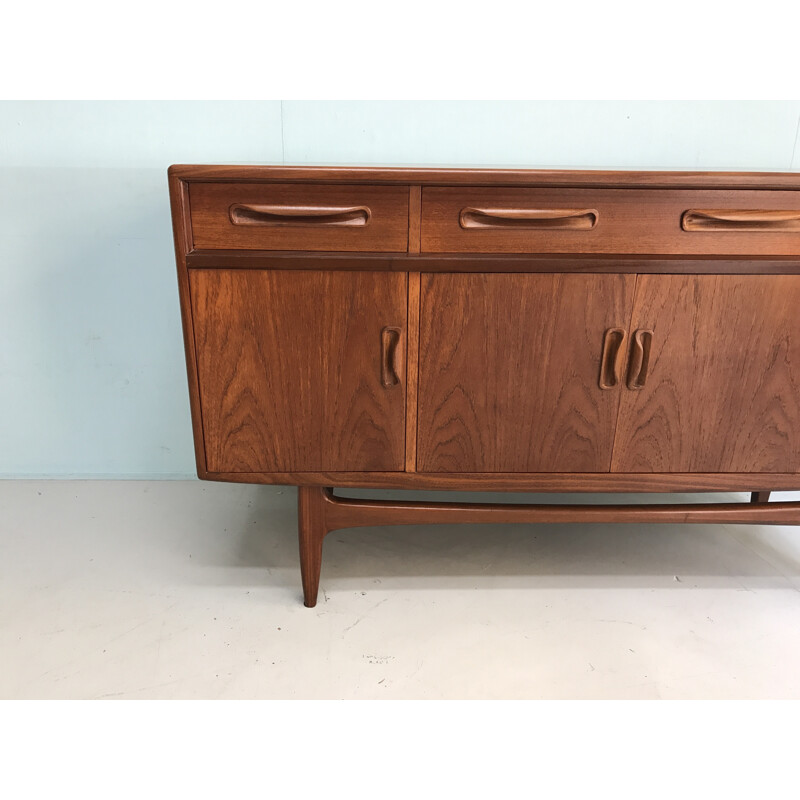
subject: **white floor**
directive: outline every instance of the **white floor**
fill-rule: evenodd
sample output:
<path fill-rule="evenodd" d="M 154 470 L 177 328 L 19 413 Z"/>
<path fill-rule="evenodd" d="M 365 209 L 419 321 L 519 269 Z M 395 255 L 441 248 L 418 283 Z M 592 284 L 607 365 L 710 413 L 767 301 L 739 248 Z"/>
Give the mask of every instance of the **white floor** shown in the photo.
<path fill-rule="evenodd" d="M 0 486 L 0 698 L 799 698 L 800 690 L 800 528 L 695 525 L 425 526 L 336 531 L 326 539 L 319 605 L 313 610 L 302 606 L 296 539 L 296 491 L 290 488 L 174 481 L 1 481 Z M 530 496 L 456 495 L 468 499 L 532 500 Z M 399 492 L 361 492 L 365 496 L 414 496 Z M 712 499 L 744 500 L 744 495 L 716 496 Z M 800 499 L 800 495 L 780 494 L 775 499 Z"/>

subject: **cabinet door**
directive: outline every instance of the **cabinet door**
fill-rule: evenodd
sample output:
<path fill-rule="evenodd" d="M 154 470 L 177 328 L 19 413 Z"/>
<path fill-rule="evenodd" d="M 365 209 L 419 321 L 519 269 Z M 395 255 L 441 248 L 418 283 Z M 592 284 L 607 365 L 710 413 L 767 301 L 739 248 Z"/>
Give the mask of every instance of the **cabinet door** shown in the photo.
<path fill-rule="evenodd" d="M 623 472 L 800 472 L 800 276 L 722 276 L 639 275 L 630 332 L 652 329 L 643 388 L 623 391 L 614 451 L 613 470 Z"/>
<path fill-rule="evenodd" d="M 630 317 L 635 279 L 633 275 L 521 274 L 431 274 L 422 276 L 421 294 L 417 469 L 426 472 L 588 472 L 609 470 L 621 385 L 603 391 L 598 383 L 605 330 L 618 327 L 626 329 Z"/>
<path fill-rule="evenodd" d="M 198 269 L 189 271 L 207 468 L 211 472 L 265 472 L 403 470 L 405 443 L 405 362 L 407 303 L 407 275 L 387 272 Z"/>

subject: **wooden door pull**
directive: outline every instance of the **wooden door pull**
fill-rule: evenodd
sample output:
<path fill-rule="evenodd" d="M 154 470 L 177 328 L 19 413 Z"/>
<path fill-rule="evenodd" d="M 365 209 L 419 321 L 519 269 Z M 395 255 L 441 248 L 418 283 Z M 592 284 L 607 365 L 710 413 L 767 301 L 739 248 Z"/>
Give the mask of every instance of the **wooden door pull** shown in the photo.
<path fill-rule="evenodd" d="M 296 206 L 276 205 L 232 204 L 229 209 L 229 216 L 232 223 L 236 225 L 283 226 L 298 225 L 309 225 L 317 227 L 363 227 L 368 224 L 371 216 L 370 209 L 365 206 L 339 207 L 333 206 Z"/>
<path fill-rule="evenodd" d="M 632 352 L 628 375 L 628 379 L 627 384 L 629 389 L 636 390 L 642 389 L 645 385 L 648 372 L 653 331 L 651 330 L 638 330 L 633 334 Z"/>
<path fill-rule="evenodd" d="M 604 334 L 599 381 L 599 387 L 605 390 L 615 388 L 619 383 L 625 352 L 623 347 L 626 337 L 626 331 L 622 328 L 610 328 Z"/>
<path fill-rule="evenodd" d="M 599 215 L 595 209 L 538 209 L 516 208 L 484 208 L 468 207 L 462 209 L 459 216 L 459 224 L 463 229 L 497 228 L 504 227 L 540 229 L 590 230 L 596 225 Z"/>
<path fill-rule="evenodd" d="M 401 334 L 401 330 L 396 327 L 383 327 L 381 334 L 381 381 L 384 388 L 389 388 L 393 386 L 398 385 L 400 381 L 397 370 L 397 352 Z"/>
<path fill-rule="evenodd" d="M 770 231 L 777 230 L 800 231 L 800 210 L 751 210 L 717 209 L 708 210 L 696 209 L 691 209 L 684 212 L 681 219 L 681 226 L 684 231 Z"/>

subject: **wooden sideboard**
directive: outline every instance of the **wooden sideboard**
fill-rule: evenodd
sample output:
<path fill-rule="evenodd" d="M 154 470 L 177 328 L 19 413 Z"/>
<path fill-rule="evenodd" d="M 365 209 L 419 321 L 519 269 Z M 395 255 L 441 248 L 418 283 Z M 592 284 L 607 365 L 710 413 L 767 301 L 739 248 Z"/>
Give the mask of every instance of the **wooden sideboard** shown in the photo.
<path fill-rule="evenodd" d="M 198 476 L 202 479 L 298 485 L 301 570 L 306 606 L 316 603 L 324 535 L 333 529 L 370 525 L 451 522 L 710 522 L 800 524 L 800 502 L 768 502 L 771 490 L 800 490 L 800 174 L 234 166 L 172 166 L 169 181 Z M 335 497 L 331 487 L 558 492 L 752 492 L 752 503 L 581 505 L 524 505 L 358 500 Z"/>

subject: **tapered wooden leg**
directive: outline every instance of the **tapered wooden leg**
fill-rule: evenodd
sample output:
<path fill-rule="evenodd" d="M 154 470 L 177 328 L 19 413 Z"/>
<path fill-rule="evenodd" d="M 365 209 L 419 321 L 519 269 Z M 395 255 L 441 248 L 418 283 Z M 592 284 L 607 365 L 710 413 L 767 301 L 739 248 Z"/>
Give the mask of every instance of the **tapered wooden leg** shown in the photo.
<path fill-rule="evenodd" d="M 578 522 L 611 523 L 710 523 L 800 525 L 800 501 L 767 503 L 771 491 L 752 492 L 751 503 L 738 503 L 589 505 L 462 503 L 369 500 L 335 497 L 331 488 L 313 487 L 298 487 L 298 514 L 301 569 L 305 606 L 315 607 L 320 577 L 323 541 L 328 532 L 339 529 L 385 525 L 425 525 L 443 523 L 555 523 Z"/>
<path fill-rule="evenodd" d="M 321 569 L 323 540 L 328 531 L 325 520 L 325 509 L 328 499 L 332 494 L 332 490 L 320 487 L 310 487 L 300 486 L 298 490 L 298 525 L 301 573 L 305 607 L 312 607 L 316 606 Z"/>

